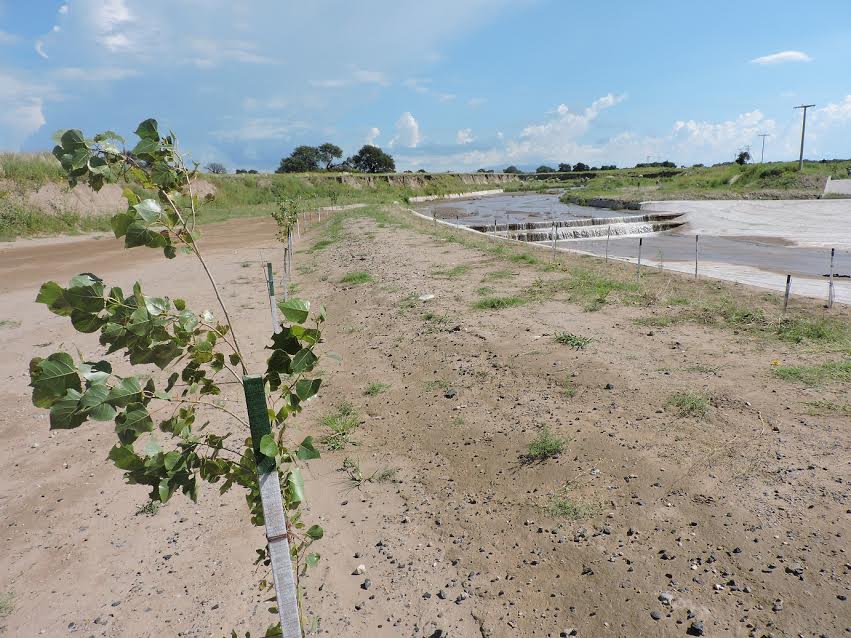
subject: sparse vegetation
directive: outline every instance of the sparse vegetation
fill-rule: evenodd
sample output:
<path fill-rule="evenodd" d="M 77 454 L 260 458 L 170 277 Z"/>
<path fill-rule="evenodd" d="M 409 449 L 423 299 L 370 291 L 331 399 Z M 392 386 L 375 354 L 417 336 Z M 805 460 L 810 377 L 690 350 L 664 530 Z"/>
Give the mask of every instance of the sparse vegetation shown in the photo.
<path fill-rule="evenodd" d="M 576 388 L 571 378 L 572 377 L 566 377 L 562 383 L 562 392 L 564 397 L 569 399 L 574 397 L 576 394 Z"/>
<path fill-rule="evenodd" d="M 392 387 L 388 384 L 380 383 L 374 382 L 376 383 L 370 383 L 365 390 L 365 394 L 368 396 L 376 396 L 386 391 Z"/>
<path fill-rule="evenodd" d="M 498 281 L 508 279 L 514 277 L 515 273 L 505 270 L 499 270 L 497 271 L 493 271 L 485 274 L 482 279 L 483 282 Z"/>
<path fill-rule="evenodd" d="M 334 412 L 321 418 L 321 424 L 330 431 L 323 439 L 322 441 L 329 450 L 339 450 L 343 449 L 352 443 L 350 437 L 353 431 L 357 429 L 359 425 L 359 417 L 353 406 L 349 402 L 345 402 L 338 405 Z"/>
<path fill-rule="evenodd" d="M 470 271 L 470 267 L 466 265 L 459 265 L 451 268 L 434 270 L 431 275 L 436 278 L 441 278 L 452 279 L 460 277 Z"/>
<path fill-rule="evenodd" d="M 7 320 L 3 319 L 5 320 L 0 320 L 0 329 L 5 329 L 3 328 L 9 329 L 18 327 L 21 325 L 19 321 L 15 320 Z"/>
<path fill-rule="evenodd" d="M 517 306 L 527 303 L 527 299 L 516 296 L 494 296 L 490 297 L 486 297 L 474 303 L 472 308 L 480 310 L 486 309 L 497 310 Z"/>
<path fill-rule="evenodd" d="M 813 416 L 832 415 L 847 415 L 851 416 L 851 403 L 845 402 L 836 402 L 828 400 L 816 400 L 803 403 L 808 409 L 808 414 Z"/>
<path fill-rule="evenodd" d="M 851 359 L 841 361 L 834 361 L 811 366 L 777 366 L 772 369 L 774 375 L 783 380 L 812 386 L 847 382 L 851 381 Z"/>
<path fill-rule="evenodd" d="M 570 520 L 580 520 L 588 517 L 594 514 L 597 510 L 596 506 L 577 502 L 569 497 L 566 490 L 562 490 L 558 493 L 553 495 L 550 499 L 545 509 L 549 515 L 555 518 L 562 518 Z"/>
<path fill-rule="evenodd" d="M 6 592 L 0 595 L 0 619 L 6 618 L 8 616 L 14 611 L 14 594 L 11 592 Z"/>
<path fill-rule="evenodd" d="M 160 503 L 150 500 L 138 508 L 135 513 L 136 516 L 152 516 L 156 515 L 159 511 L 160 507 Z"/>
<path fill-rule="evenodd" d="M 666 404 L 667 407 L 671 407 L 675 409 L 678 416 L 687 417 L 704 418 L 708 413 L 710 405 L 709 399 L 702 394 L 692 391 L 678 391 L 671 395 Z"/>
<path fill-rule="evenodd" d="M 359 285 L 373 282 L 374 280 L 372 276 L 368 272 L 362 271 L 354 271 L 346 274 L 340 279 L 339 284 Z"/>
<path fill-rule="evenodd" d="M 563 439 L 553 434 L 548 428 L 544 427 L 534 439 L 529 443 L 526 454 L 522 458 L 527 462 L 543 461 L 561 454 L 565 449 L 567 442 Z"/>
<path fill-rule="evenodd" d="M 368 476 L 364 475 L 361 469 L 360 462 L 355 459 L 350 457 L 346 457 L 340 470 L 346 474 L 348 482 L 355 488 L 360 488 L 365 482 L 376 483 L 382 483 L 389 482 L 394 480 L 398 472 L 396 468 L 385 468 L 377 470 Z"/>
<path fill-rule="evenodd" d="M 555 335 L 555 339 L 559 344 L 568 345 L 578 350 L 584 348 L 594 340 L 587 337 L 580 336 L 567 332 L 560 332 Z"/>

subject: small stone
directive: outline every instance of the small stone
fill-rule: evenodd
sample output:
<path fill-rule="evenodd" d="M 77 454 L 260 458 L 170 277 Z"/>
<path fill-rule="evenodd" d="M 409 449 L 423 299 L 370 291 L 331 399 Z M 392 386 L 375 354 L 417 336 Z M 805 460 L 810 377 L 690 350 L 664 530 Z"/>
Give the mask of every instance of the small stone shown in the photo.
<path fill-rule="evenodd" d="M 658 611 L 655 610 L 650 613 L 652 619 L 657 621 L 661 619 L 662 618 L 662 614 Z"/>
<path fill-rule="evenodd" d="M 568 628 L 563 630 L 559 633 L 560 638 L 566 638 L 570 636 L 575 636 L 578 634 L 578 630 L 575 628 Z"/>
<path fill-rule="evenodd" d="M 608 390 L 612 390 L 616 387 L 611 383 L 607 383 L 604 387 L 604 389 Z"/>
<path fill-rule="evenodd" d="M 659 593 L 658 599 L 662 604 L 666 605 L 670 605 L 673 599 L 673 597 L 670 593 L 666 592 Z"/>
<path fill-rule="evenodd" d="M 455 398 L 457 395 L 457 391 L 453 388 L 448 388 L 444 395 L 445 398 L 450 399 Z"/>
<path fill-rule="evenodd" d="M 365 573 L 366 569 L 365 565 L 362 564 L 357 566 L 355 570 L 353 571 L 353 575 L 361 575 Z"/>
<path fill-rule="evenodd" d="M 442 589 L 437 593 L 438 598 L 442 600 L 445 600 L 448 596 L 446 591 Z"/>
<path fill-rule="evenodd" d="M 777 599 L 776 601 L 775 599 L 772 609 L 772 611 L 777 612 L 779 612 L 783 610 L 783 603 L 782 599 Z"/>
<path fill-rule="evenodd" d="M 429 592 L 425 592 L 422 596 L 423 599 L 430 599 L 432 596 L 433 595 Z"/>
<path fill-rule="evenodd" d="M 704 623 L 701 621 L 693 621 L 687 631 L 687 634 L 693 636 L 703 636 L 705 632 Z"/>
<path fill-rule="evenodd" d="M 360 584 L 361 589 L 366 590 L 368 590 L 371 586 L 371 581 L 370 579 L 366 579 Z"/>
<path fill-rule="evenodd" d="M 630 527 L 627 532 L 627 536 L 634 536 L 637 532 L 637 531 L 634 527 Z"/>

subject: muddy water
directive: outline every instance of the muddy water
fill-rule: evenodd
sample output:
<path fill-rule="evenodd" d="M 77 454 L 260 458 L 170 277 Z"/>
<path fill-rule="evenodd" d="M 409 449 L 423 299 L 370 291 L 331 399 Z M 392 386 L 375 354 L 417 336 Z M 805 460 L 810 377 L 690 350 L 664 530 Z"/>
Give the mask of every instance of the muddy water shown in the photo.
<path fill-rule="evenodd" d="M 487 197 L 425 207 L 421 212 L 451 221 L 468 226 L 492 225 L 496 219 L 498 232 L 511 227 L 503 225 L 555 221 L 586 220 L 590 227 L 573 237 L 560 234 L 557 246 L 563 249 L 583 251 L 603 256 L 606 252 L 608 228 L 612 230 L 607 253 L 614 258 L 634 260 L 638 257 L 638 236 L 642 237 L 642 263 L 661 265 L 678 270 L 693 270 L 695 255 L 695 234 L 698 218 L 688 215 L 681 217 L 685 222 L 673 229 L 657 232 L 659 226 L 628 222 L 632 218 L 639 222 L 646 211 L 632 215 L 624 212 L 559 203 L 557 195 L 537 194 L 517 194 Z M 700 215 L 699 257 L 703 274 L 779 289 L 783 289 L 786 273 L 807 283 L 799 289 L 813 288 L 819 290 L 829 271 L 830 251 L 827 247 L 795 245 L 794 235 L 785 240 L 775 237 L 761 237 L 757 228 L 749 229 L 747 217 L 729 219 L 713 232 L 711 207 Z M 833 272 L 843 300 L 851 294 L 851 249 L 836 249 Z M 549 244 L 552 236 L 545 233 L 508 233 L 515 238 Z M 611 218 L 612 226 L 606 226 L 605 218 Z M 806 220 L 801 220 L 802 228 L 806 228 Z"/>

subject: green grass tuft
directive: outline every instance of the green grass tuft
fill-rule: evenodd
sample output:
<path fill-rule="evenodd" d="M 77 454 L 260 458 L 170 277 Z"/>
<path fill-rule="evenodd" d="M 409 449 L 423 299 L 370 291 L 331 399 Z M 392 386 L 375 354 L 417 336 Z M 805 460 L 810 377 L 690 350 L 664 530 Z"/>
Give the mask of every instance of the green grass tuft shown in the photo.
<path fill-rule="evenodd" d="M 579 503 L 571 499 L 564 494 L 557 494 L 552 496 L 545 510 L 554 518 L 563 518 L 571 520 L 578 520 L 586 518 L 594 514 L 598 510 L 595 506 L 587 504 Z"/>
<path fill-rule="evenodd" d="M 559 344 L 568 345 L 578 350 L 584 348 L 591 343 L 593 339 L 576 335 L 566 332 L 560 332 L 555 335 L 555 339 Z"/>
<path fill-rule="evenodd" d="M 354 271 L 347 274 L 341 278 L 339 283 L 344 284 L 359 285 L 373 282 L 374 280 L 372 276 L 368 273 L 363 271 Z"/>
<path fill-rule="evenodd" d="M 522 253 L 518 254 L 511 255 L 509 259 L 514 262 L 528 264 L 532 265 L 540 263 L 538 259 L 532 255 L 527 253 Z"/>
<path fill-rule="evenodd" d="M 830 383 L 841 383 L 851 381 L 851 359 L 848 360 L 829 362 L 813 366 L 780 366 L 773 368 L 773 374 L 784 381 L 797 382 L 811 386 L 822 385 Z"/>
<path fill-rule="evenodd" d="M 483 276 L 482 281 L 484 282 L 505 280 L 514 277 L 515 273 L 505 270 L 500 270 L 487 273 Z"/>
<path fill-rule="evenodd" d="M 672 407 L 676 408 L 678 416 L 685 417 L 687 416 L 699 418 L 704 418 L 708 413 L 710 405 L 709 399 L 705 396 L 699 393 L 690 391 L 680 391 L 673 394 L 667 401 L 666 406 Z"/>
<path fill-rule="evenodd" d="M 432 276 L 436 278 L 443 278 L 452 279 L 460 277 L 470 271 L 470 267 L 466 265 L 460 265 L 446 269 L 437 269 L 432 272 Z"/>
<path fill-rule="evenodd" d="M 353 431 L 357 429 L 359 425 L 359 417 L 353 406 L 349 402 L 345 402 L 338 405 L 334 412 L 321 418 L 321 424 L 331 431 L 321 440 L 329 450 L 339 450 L 343 449 L 352 442 L 350 437 Z"/>
<path fill-rule="evenodd" d="M 15 595 L 11 592 L 0 594 L 0 620 L 10 615 L 14 610 L 14 601 Z"/>
<path fill-rule="evenodd" d="M 828 400 L 817 400 L 803 403 L 808 409 L 808 414 L 813 416 L 834 415 L 846 415 L 851 416 L 851 403 L 845 402 L 839 403 Z"/>
<path fill-rule="evenodd" d="M 391 386 L 389 384 L 379 383 L 370 383 L 365 390 L 365 394 L 368 396 L 376 396 L 390 389 Z"/>
<path fill-rule="evenodd" d="M 526 462 L 543 461 L 561 454 L 565 449 L 567 442 L 563 439 L 552 434 L 548 428 L 544 427 L 536 437 L 529 443 L 524 459 Z"/>
<path fill-rule="evenodd" d="M 526 298 L 515 296 L 508 296 L 498 297 L 486 297 L 473 303 L 472 308 L 480 310 L 486 309 L 497 310 L 522 305 L 528 302 Z"/>

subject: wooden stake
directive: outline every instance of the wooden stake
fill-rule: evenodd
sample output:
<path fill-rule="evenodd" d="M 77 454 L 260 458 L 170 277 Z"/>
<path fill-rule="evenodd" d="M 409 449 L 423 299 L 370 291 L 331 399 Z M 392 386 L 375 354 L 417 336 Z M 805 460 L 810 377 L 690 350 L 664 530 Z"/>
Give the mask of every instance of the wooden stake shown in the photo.
<path fill-rule="evenodd" d="M 642 250 L 643 238 L 640 238 L 639 241 L 638 253 L 637 268 L 637 278 L 640 282 L 641 264 L 641 254 Z"/>
<path fill-rule="evenodd" d="M 296 587 L 291 558 L 286 519 L 283 507 L 279 475 L 273 458 L 267 457 L 260 452 L 260 442 L 263 436 L 271 433 L 262 375 L 245 375 L 243 379 L 244 391 L 255 458 L 264 516 L 266 535 L 276 593 L 278 610 L 282 633 L 282 638 L 302 638 Z"/>
<path fill-rule="evenodd" d="M 790 293 L 791 287 L 791 275 L 787 274 L 785 290 L 783 312 L 785 313 L 787 310 Z"/>
<path fill-rule="evenodd" d="M 834 264 L 835 248 L 832 248 L 830 258 L 829 280 L 828 295 L 828 309 L 832 308 L 834 301 L 834 283 L 833 279 L 834 275 Z"/>

